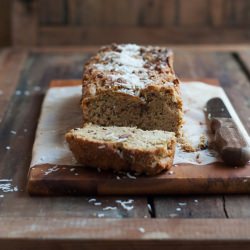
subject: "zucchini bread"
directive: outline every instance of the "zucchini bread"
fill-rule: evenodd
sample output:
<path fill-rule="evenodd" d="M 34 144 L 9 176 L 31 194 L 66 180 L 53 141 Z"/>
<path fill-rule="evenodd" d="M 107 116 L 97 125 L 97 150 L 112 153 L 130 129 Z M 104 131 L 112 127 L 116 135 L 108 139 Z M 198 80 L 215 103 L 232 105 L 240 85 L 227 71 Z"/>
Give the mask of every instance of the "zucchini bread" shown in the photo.
<path fill-rule="evenodd" d="M 180 134 L 180 129 L 182 125 L 182 102 L 179 91 L 179 82 L 173 70 L 173 53 L 169 50 L 163 47 L 141 46 L 130 44 L 112 45 L 101 48 L 97 54 L 91 58 L 84 68 L 83 81 L 82 106 L 84 123 L 89 123 L 98 124 L 104 126 L 122 126 L 137 127 L 146 130 L 162 130 L 175 132 L 177 136 Z"/>
<path fill-rule="evenodd" d="M 116 171 L 130 171 L 140 173 L 144 173 L 148 175 L 154 175 L 160 173 L 161 171 L 170 169 L 172 165 L 175 151 L 176 138 L 173 132 L 169 132 L 156 130 L 146 131 L 131 127 L 105 127 L 91 124 L 87 124 L 82 128 L 73 129 L 66 134 L 66 140 L 77 161 L 85 166 L 95 167 L 106 170 L 108 169 L 112 169 Z"/>

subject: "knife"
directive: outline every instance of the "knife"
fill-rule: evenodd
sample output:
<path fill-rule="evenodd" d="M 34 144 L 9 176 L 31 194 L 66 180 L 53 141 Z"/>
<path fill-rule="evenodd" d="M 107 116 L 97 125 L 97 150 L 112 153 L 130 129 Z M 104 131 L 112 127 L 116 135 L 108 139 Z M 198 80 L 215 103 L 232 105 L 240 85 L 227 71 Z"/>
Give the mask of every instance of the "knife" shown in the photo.
<path fill-rule="evenodd" d="M 209 100 L 206 105 L 206 109 L 207 117 L 210 123 L 211 130 L 214 135 L 214 143 L 222 159 L 227 165 L 232 166 L 245 166 L 250 159 L 250 148 L 247 142 L 244 138 L 230 114 L 222 100 L 222 99 L 216 97 Z"/>

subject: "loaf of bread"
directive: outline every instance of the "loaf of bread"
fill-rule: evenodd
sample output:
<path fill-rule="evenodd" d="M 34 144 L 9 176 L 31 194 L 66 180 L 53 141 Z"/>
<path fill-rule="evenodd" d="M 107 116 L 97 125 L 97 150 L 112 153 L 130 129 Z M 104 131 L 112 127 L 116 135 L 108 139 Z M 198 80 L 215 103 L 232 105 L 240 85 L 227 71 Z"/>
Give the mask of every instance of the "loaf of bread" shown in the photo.
<path fill-rule="evenodd" d="M 106 127 L 88 124 L 81 128 L 73 129 L 66 134 L 66 140 L 77 161 L 85 166 L 95 167 L 106 170 L 108 169 L 112 169 L 116 171 L 130 171 L 140 173 L 144 173 L 148 175 L 154 175 L 159 173 L 164 170 L 168 170 L 172 166 L 175 150 L 176 139 L 175 138 L 174 133 L 170 132 L 155 130 L 147 131 L 131 127 Z"/>
<path fill-rule="evenodd" d="M 85 123 L 90 123 L 106 126 L 120 126 L 137 127 L 146 130 L 162 130 L 175 132 L 177 136 L 180 134 L 180 129 L 182 125 L 182 102 L 179 91 L 179 82 L 173 70 L 173 55 L 171 51 L 163 47 L 141 46 L 130 44 L 126 44 L 118 45 L 114 44 L 102 48 L 95 56 L 91 58 L 84 68 L 83 81 L 82 109 Z"/>

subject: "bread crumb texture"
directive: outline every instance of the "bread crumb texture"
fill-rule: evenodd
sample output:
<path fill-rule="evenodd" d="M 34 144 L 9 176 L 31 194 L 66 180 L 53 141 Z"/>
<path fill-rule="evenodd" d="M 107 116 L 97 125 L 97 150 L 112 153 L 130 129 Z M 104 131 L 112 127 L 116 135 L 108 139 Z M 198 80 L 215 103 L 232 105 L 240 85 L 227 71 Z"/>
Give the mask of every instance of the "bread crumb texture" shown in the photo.
<path fill-rule="evenodd" d="M 176 140 L 174 133 L 170 132 L 156 130 L 146 131 L 132 127 L 117 127 L 111 126 L 105 127 L 92 124 L 88 124 L 81 128 L 73 129 L 66 134 L 66 139 L 70 148 L 78 162 L 85 166 L 98 167 L 101 169 L 112 169 L 115 171 L 130 171 L 142 174 L 153 175 L 157 174 L 164 170 L 168 170 L 172 165 L 174 156 Z"/>

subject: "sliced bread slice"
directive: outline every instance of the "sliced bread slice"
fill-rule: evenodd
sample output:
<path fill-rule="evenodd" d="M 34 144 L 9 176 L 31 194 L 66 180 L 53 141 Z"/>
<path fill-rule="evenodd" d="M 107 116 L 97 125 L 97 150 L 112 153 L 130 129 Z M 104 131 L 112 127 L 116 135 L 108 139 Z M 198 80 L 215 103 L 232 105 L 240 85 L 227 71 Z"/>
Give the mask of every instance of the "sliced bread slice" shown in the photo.
<path fill-rule="evenodd" d="M 161 171 L 170 169 L 172 165 L 174 156 L 176 142 L 175 133 L 157 130 L 146 131 L 131 127 L 118 127 L 114 126 L 110 127 L 106 127 L 88 124 L 85 127 L 73 129 L 66 134 L 66 140 L 77 161 L 85 166 L 94 167 L 107 170 L 108 169 L 112 169 L 116 171 L 133 171 L 141 174 L 154 175 L 160 173 Z"/>

